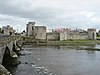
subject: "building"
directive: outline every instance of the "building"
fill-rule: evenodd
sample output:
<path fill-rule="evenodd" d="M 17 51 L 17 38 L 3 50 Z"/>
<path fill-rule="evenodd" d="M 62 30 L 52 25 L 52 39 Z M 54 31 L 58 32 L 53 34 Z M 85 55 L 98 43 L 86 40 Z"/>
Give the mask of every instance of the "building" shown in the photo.
<path fill-rule="evenodd" d="M 60 34 L 57 32 L 48 32 L 46 36 L 47 36 L 47 40 L 59 40 L 60 38 Z"/>
<path fill-rule="evenodd" d="M 35 26 L 35 22 L 28 22 L 28 24 L 26 26 L 26 35 L 29 36 L 33 36 L 34 26 Z"/>
<path fill-rule="evenodd" d="M 60 32 L 60 40 L 73 40 L 84 39 L 88 39 L 95 40 L 96 38 L 96 29 L 88 29 L 87 31 L 83 30 L 72 30 L 65 32 L 67 31 L 64 31 Z"/>
<path fill-rule="evenodd" d="M 34 29 L 33 33 L 34 32 L 33 34 L 36 40 L 37 39 L 46 39 L 46 27 L 44 26 L 35 26 Z"/>
<path fill-rule="evenodd" d="M 96 29 L 89 29 L 87 30 L 88 32 L 88 39 L 96 39 Z"/>
<path fill-rule="evenodd" d="M 28 22 L 28 24 L 26 26 L 26 35 L 29 36 L 34 36 L 35 39 L 46 39 L 46 27 L 44 26 L 34 26 L 36 25 L 35 22 Z"/>
<path fill-rule="evenodd" d="M 2 31 L 3 29 L 4 35 L 14 35 L 15 31 L 12 26 L 11 28 L 8 24 L 7 26 L 3 26 Z"/>
<path fill-rule="evenodd" d="M 46 33 L 46 27 L 44 26 L 36 26 L 35 22 L 28 22 L 28 24 L 26 26 L 26 32 L 27 36 L 32 36 L 36 39 L 40 39 L 55 40 L 73 40 L 84 39 L 88 39 L 95 40 L 96 38 L 96 29 L 88 29 L 87 31 L 80 29 L 72 30 L 68 28 L 64 28 L 52 30 L 52 32 L 50 32 Z"/>
<path fill-rule="evenodd" d="M 61 42 L 63 40 L 68 40 L 67 36 L 67 32 L 60 32 L 60 38 Z"/>

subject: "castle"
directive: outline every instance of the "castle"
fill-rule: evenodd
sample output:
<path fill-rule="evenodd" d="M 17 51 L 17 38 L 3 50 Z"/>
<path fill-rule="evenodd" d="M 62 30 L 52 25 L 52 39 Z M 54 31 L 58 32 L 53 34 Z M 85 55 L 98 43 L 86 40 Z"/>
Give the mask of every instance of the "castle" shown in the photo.
<path fill-rule="evenodd" d="M 84 39 L 88 39 L 95 40 L 96 38 L 96 29 L 87 29 L 87 31 L 83 30 L 81 30 L 75 29 L 77 30 L 65 29 L 67 30 L 63 29 L 62 31 L 58 31 L 46 32 L 46 27 L 44 26 L 35 26 L 35 22 L 28 22 L 28 24 L 26 26 L 26 35 L 29 36 L 34 36 L 35 39 L 41 39 L 56 40 L 71 40 Z"/>
<path fill-rule="evenodd" d="M 11 28 L 8 24 L 7 26 L 3 26 L 2 30 L 3 30 L 4 35 L 14 35 L 15 31 L 12 26 Z"/>
<path fill-rule="evenodd" d="M 35 22 L 28 22 L 28 24 L 26 26 L 26 35 L 29 36 L 34 36 L 35 39 L 46 39 L 46 27 L 44 26 L 35 26 Z"/>
<path fill-rule="evenodd" d="M 60 40 L 64 40 L 75 39 L 73 40 L 82 39 L 90 39 L 91 40 L 96 39 L 96 29 L 88 29 L 87 31 L 83 30 L 76 30 L 64 31 L 60 32 Z"/>

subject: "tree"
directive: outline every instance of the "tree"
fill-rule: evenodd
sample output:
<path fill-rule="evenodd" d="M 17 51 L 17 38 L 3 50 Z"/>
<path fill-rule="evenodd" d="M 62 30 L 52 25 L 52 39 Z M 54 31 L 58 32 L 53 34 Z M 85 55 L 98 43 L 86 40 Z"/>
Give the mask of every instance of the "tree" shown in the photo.
<path fill-rule="evenodd" d="M 10 33 L 11 36 L 12 34 L 12 32 L 8 32 Z"/>
<path fill-rule="evenodd" d="M 23 30 L 23 33 L 25 33 L 25 30 Z"/>

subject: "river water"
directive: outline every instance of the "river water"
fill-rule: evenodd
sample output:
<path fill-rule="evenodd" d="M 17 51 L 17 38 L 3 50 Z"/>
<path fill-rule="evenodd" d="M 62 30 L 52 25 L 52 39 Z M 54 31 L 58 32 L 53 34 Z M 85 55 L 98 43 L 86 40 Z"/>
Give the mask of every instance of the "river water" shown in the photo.
<path fill-rule="evenodd" d="M 17 59 L 21 61 L 21 64 L 16 67 L 10 67 L 9 69 L 13 75 L 100 75 L 100 51 L 86 50 L 79 50 L 72 48 L 71 48 L 67 46 L 36 46 L 36 47 L 29 45 L 25 45 L 27 46 L 24 46 L 22 51 L 21 52 L 22 55 Z M 97 45 L 93 47 L 100 48 L 100 45 Z"/>

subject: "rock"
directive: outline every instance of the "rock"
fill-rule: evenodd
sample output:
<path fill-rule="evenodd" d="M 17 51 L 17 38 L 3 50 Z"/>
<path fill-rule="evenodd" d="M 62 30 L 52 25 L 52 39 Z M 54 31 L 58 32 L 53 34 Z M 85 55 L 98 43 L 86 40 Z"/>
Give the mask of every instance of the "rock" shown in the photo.
<path fill-rule="evenodd" d="M 12 75 L 4 66 L 0 65 L 0 75 Z"/>
<path fill-rule="evenodd" d="M 26 61 L 25 64 L 28 64 Z"/>

